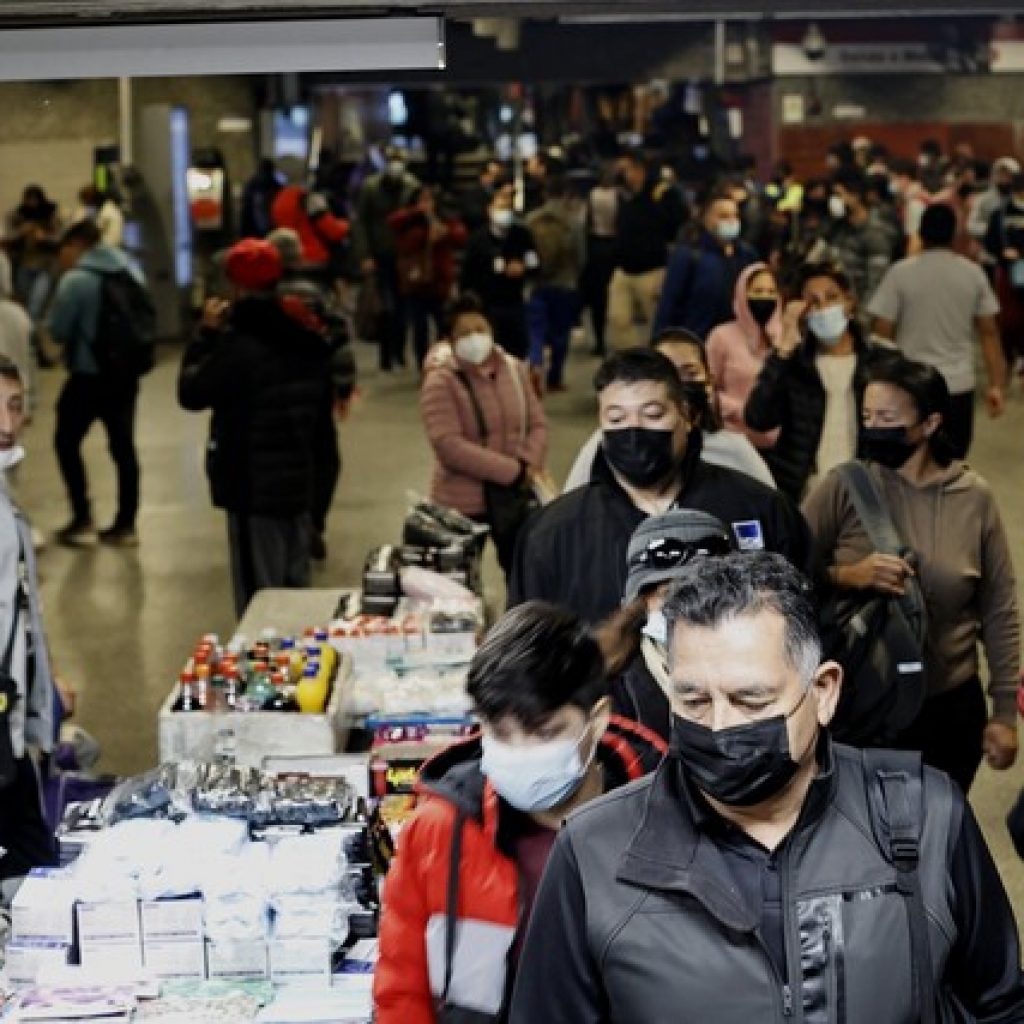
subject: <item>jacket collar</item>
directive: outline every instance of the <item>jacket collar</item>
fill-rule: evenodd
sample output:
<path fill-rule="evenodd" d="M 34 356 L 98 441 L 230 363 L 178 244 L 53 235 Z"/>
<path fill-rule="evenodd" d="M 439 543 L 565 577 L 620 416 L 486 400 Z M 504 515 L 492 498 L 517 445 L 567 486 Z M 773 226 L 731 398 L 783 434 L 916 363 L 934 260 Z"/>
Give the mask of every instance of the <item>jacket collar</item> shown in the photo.
<path fill-rule="evenodd" d="M 677 759 L 668 756 L 650 781 L 642 822 L 620 861 L 616 876 L 618 880 L 645 888 L 690 895 L 702 903 L 710 913 L 728 927 L 741 932 L 752 932 L 760 924 L 760 915 L 741 898 L 732 880 L 727 866 L 712 837 L 716 829 L 722 827 L 723 821 L 687 780 Z M 836 776 L 831 739 L 823 732 L 817 754 L 821 770 L 812 784 L 791 838 L 801 836 L 814 828 L 835 798 Z"/>

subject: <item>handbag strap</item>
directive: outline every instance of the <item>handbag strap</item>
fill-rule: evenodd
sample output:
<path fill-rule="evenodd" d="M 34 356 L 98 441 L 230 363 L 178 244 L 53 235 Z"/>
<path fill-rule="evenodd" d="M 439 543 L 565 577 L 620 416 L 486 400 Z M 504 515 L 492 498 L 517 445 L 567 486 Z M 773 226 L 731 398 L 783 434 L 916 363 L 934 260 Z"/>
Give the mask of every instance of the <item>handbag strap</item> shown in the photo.
<path fill-rule="evenodd" d="M 461 369 L 456 369 L 454 372 L 460 380 L 467 391 L 477 424 L 483 446 L 487 448 L 489 434 L 487 428 L 483 412 L 478 399 L 467 374 Z"/>
<path fill-rule="evenodd" d="M 506 352 L 504 357 L 512 378 L 520 410 L 520 448 L 525 447 L 529 424 L 529 411 L 519 367 L 516 360 Z"/>

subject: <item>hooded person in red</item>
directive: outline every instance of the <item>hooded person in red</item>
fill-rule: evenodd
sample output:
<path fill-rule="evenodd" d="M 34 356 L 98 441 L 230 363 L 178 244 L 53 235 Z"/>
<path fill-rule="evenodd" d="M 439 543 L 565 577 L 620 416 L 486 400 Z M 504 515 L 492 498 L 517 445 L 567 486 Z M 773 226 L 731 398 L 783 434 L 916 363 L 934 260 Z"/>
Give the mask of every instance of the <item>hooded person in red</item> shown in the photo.
<path fill-rule="evenodd" d="M 780 292 L 774 274 L 765 263 L 756 263 L 742 271 L 737 280 L 734 296 L 735 320 L 716 327 L 708 337 L 707 346 L 709 366 L 717 395 L 724 428 L 745 434 L 758 449 L 772 448 L 779 431 L 756 431 L 746 425 L 743 413 L 747 401 L 765 361 L 782 329 Z"/>
<path fill-rule="evenodd" d="M 212 410 L 206 465 L 213 503 L 227 512 L 230 556 L 236 611 L 239 615 L 260 588 L 309 587 L 316 472 L 315 452 L 323 432 L 332 430 L 330 392 L 330 349 L 326 329 L 300 298 L 276 293 L 284 269 L 279 251 L 269 242 L 247 238 L 233 247 L 226 256 L 225 272 L 235 291 L 234 303 L 211 299 L 205 307 L 200 333 L 185 351 L 178 381 L 179 404 L 191 411 Z"/>
<path fill-rule="evenodd" d="M 380 958 L 373 984 L 376 1024 L 432 1024 L 443 1020 L 504 1021 L 523 939 L 537 889 L 558 830 L 572 810 L 657 768 L 667 745 L 653 732 L 611 714 L 608 682 L 599 646 L 574 614 L 547 604 L 532 601 L 511 611 L 493 628 L 471 664 L 467 687 L 482 725 L 480 735 L 448 749 L 424 767 L 420 784 L 422 802 L 400 837 L 397 857 L 386 882 L 380 934 Z"/>
<path fill-rule="evenodd" d="M 290 228 L 298 233 L 301 243 L 304 263 L 309 270 L 322 269 L 326 271 L 335 260 L 337 249 L 349 234 L 349 225 L 346 220 L 336 217 L 331 212 L 326 198 L 320 193 L 311 191 L 300 185 L 289 185 L 278 191 L 271 208 L 271 216 L 275 228 Z"/>

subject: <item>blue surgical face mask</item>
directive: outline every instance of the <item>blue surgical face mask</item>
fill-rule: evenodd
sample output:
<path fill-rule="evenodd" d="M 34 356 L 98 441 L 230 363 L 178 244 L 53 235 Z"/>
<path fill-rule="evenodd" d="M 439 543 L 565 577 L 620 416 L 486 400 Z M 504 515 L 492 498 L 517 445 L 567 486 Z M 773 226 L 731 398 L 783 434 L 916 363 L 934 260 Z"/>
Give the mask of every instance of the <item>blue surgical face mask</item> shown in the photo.
<path fill-rule="evenodd" d="M 715 228 L 715 233 L 718 239 L 725 242 L 733 242 L 740 236 L 741 230 L 741 224 L 739 220 L 724 220 L 718 222 Z"/>
<path fill-rule="evenodd" d="M 643 631 L 644 634 L 667 649 L 668 643 L 668 628 L 667 621 L 662 610 L 650 611 Z"/>
<path fill-rule="evenodd" d="M 834 305 L 809 313 L 807 317 L 807 327 L 822 344 L 829 347 L 838 344 L 845 334 L 849 325 L 849 319 L 842 305 Z"/>
<path fill-rule="evenodd" d="M 499 794 L 508 804 L 525 813 L 548 811 L 568 801 L 581 787 L 597 750 L 593 745 L 585 763 L 581 755 L 581 747 L 588 740 L 591 728 L 589 723 L 576 740 L 563 739 L 527 746 L 507 744 L 486 734 L 482 737 L 483 756 L 480 768 Z"/>

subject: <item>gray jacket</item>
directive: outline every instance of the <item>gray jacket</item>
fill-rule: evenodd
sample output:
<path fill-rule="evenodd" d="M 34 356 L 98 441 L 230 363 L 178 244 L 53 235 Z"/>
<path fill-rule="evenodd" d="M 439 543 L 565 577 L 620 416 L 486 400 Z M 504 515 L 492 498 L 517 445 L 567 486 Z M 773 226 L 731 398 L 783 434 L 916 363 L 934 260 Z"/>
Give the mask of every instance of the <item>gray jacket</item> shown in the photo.
<path fill-rule="evenodd" d="M 828 241 L 834 255 L 850 278 L 856 295 L 861 305 L 866 306 L 870 301 L 893 260 L 896 238 L 894 229 L 878 214 L 877 210 L 871 209 L 866 223 L 858 226 L 845 219 L 835 222 L 830 233 Z"/>
<path fill-rule="evenodd" d="M 28 622 L 20 615 L 13 653 L 11 674 L 17 684 L 20 697 L 11 714 L 11 736 L 15 757 L 23 757 L 27 746 L 48 753 L 53 749 L 55 730 L 55 693 L 49 654 L 42 624 L 35 556 L 29 524 L 11 498 L 3 474 L 0 474 L 0 655 L 5 647 L 12 628 L 12 615 L 16 605 L 15 594 L 20 556 L 24 558 L 27 570 Z M 34 648 L 34 671 L 28 679 L 28 648 L 29 634 Z"/>
<path fill-rule="evenodd" d="M 538 283 L 566 290 L 575 290 L 578 286 L 585 255 L 585 237 L 582 219 L 575 214 L 565 201 L 551 199 L 527 216 L 526 224 L 539 248 L 538 237 L 545 231 L 551 231 L 556 238 L 560 236 L 561 240 L 558 250 L 560 254 L 558 265 L 553 268 L 546 268 L 542 261 L 537 274 Z"/>
<path fill-rule="evenodd" d="M 360 260 L 393 256 L 395 252 L 395 234 L 388 221 L 391 215 L 409 204 L 420 185 L 418 179 L 406 170 L 401 178 L 394 179 L 382 173 L 371 176 L 364 183 L 358 199 L 356 219 L 353 232 L 353 244 L 356 257 Z"/>
<path fill-rule="evenodd" d="M 698 822 L 701 813 L 675 758 L 669 757 L 654 775 L 590 804 L 571 818 L 557 840 L 534 909 L 514 996 L 511 1024 L 873 1024 L 914 1024 L 908 915 L 895 870 L 875 838 L 861 753 L 824 741 L 819 752 L 822 772 L 813 784 L 796 827 L 776 854 L 781 887 L 787 979 L 781 978 L 761 932 L 761 910 L 743 899 L 718 845 Z M 1009 903 L 971 813 L 946 776 L 927 769 L 924 778 L 924 814 L 920 871 L 935 978 L 949 1007 L 957 998 L 978 1021 L 1009 1023 L 1024 1020 L 1024 995 L 1016 930 Z"/>

